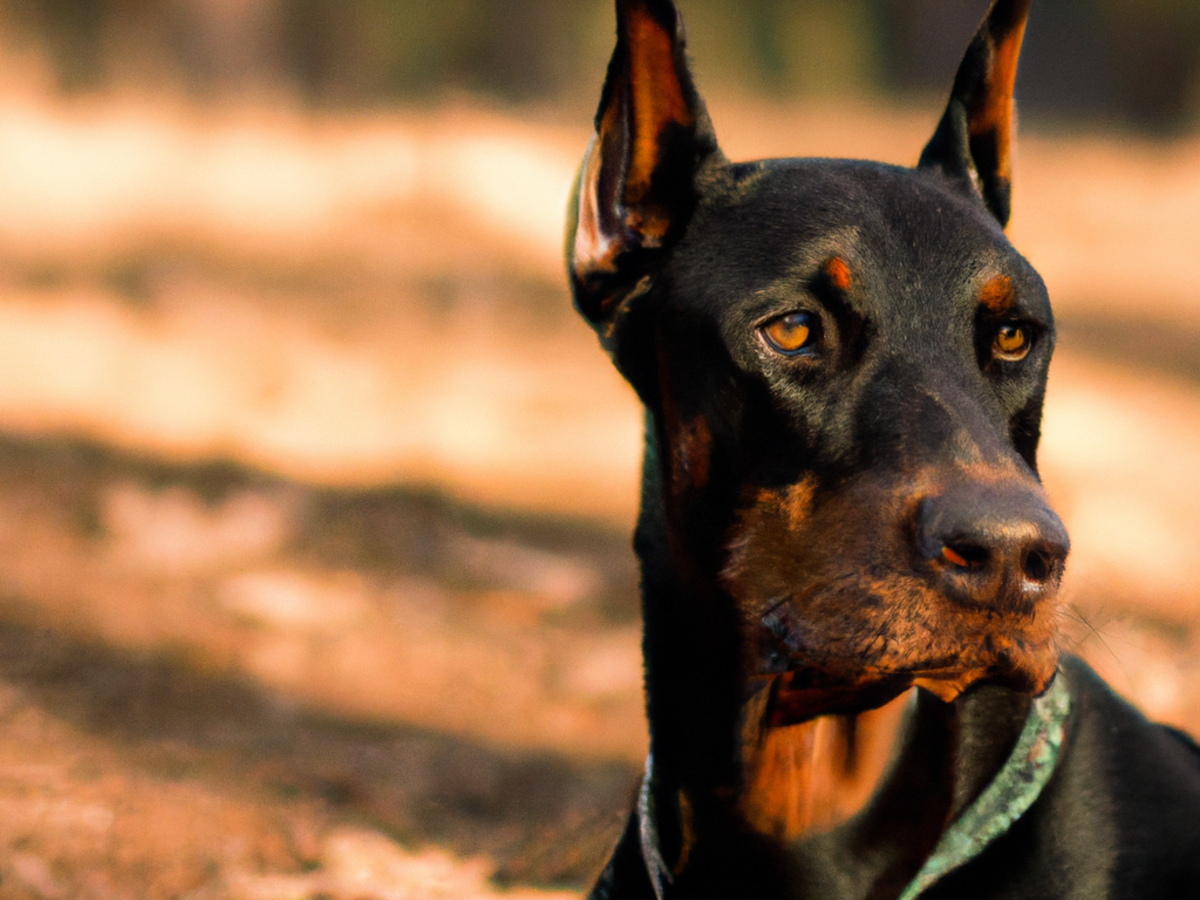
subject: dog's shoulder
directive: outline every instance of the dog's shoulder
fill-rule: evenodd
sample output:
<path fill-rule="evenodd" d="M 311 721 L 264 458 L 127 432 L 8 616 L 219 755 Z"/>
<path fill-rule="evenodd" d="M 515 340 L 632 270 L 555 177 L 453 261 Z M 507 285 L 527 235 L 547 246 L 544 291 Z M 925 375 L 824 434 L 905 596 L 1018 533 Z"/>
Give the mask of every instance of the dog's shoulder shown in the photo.
<path fill-rule="evenodd" d="M 1144 715 L 1120 697 L 1082 661 L 1067 657 L 1062 667 L 1070 683 L 1076 708 L 1068 727 L 1073 731 L 1064 761 L 1064 777 L 1069 778 L 1074 769 L 1081 769 L 1102 788 L 1122 824 L 1121 845 L 1125 847 L 1141 845 L 1142 853 L 1152 856 L 1180 843 L 1190 848 L 1192 865 L 1200 878 L 1200 749 L 1191 737 L 1178 730 L 1149 721 Z"/>

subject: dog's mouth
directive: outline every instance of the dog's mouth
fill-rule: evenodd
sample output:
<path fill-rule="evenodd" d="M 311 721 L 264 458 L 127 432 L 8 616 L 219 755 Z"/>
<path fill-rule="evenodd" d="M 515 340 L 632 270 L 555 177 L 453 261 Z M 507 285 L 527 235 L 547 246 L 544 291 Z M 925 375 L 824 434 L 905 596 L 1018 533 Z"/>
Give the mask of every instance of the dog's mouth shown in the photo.
<path fill-rule="evenodd" d="M 855 714 L 882 707 L 913 687 L 924 689 L 948 704 L 970 689 L 984 684 L 1000 686 L 1037 696 L 1049 686 L 1057 666 L 1053 664 L 1041 672 L 1001 665 L 967 670 L 953 665 L 937 666 L 898 672 L 866 667 L 851 677 L 804 665 L 781 673 L 756 676 L 751 679 L 753 692 L 769 690 L 764 724 L 770 727 L 786 727 L 821 716 Z"/>
<path fill-rule="evenodd" d="M 947 704 L 977 685 L 992 684 L 1034 696 L 1045 691 L 1059 664 L 1051 614 L 1013 619 L 984 611 L 944 617 L 935 630 L 919 620 L 919 635 L 878 628 L 870 637 L 854 637 L 859 629 L 847 628 L 844 620 L 826 628 L 802 619 L 793 603 L 781 603 L 764 615 L 751 670 L 751 691 L 770 689 L 767 725 L 785 726 L 828 714 L 852 714 L 880 707 L 914 686 L 926 690 Z"/>

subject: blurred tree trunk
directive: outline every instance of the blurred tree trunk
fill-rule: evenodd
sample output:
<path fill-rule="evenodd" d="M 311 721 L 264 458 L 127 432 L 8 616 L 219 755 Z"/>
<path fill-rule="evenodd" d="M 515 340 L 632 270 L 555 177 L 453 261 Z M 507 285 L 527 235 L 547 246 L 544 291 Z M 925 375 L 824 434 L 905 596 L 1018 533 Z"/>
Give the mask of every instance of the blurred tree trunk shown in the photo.
<path fill-rule="evenodd" d="M 281 81 L 282 0 L 168 0 L 180 57 L 192 85 L 205 93 L 220 93 L 272 86 Z"/>

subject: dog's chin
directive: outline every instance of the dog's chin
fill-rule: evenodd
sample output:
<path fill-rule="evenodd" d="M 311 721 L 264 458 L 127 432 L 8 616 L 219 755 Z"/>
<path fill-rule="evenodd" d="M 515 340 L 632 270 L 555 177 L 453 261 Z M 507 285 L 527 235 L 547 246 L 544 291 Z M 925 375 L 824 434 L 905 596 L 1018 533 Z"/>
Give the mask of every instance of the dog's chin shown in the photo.
<path fill-rule="evenodd" d="M 967 691 L 979 686 L 990 685 L 1033 696 L 1040 696 L 1048 688 L 1057 670 L 1058 656 L 1054 653 L 1016 662 L 1007 658 L 997 661 L 991 665 L 974 669 L 960 670 L 951 669 L 941 670 L 932 669 L 917 673 L 912 684 L 933 694 L 945 702 L 951 702 Z"/>
<path fill-rule="evenodd" d="M 963 668 L 942 665 L 916 666 L 908 670 L 891 672 L 874 669 L 840 673 L 830 668 L 798 663 L 784 672 L 766 676 L 771 680 L 766 723 L 772 727 L 784 727 L 827 715 L 853 715 L 882 707 L 913 687 L 923 689 L 948 704 L 968 691 L 985 685 L 996 686 L 1032 696 L 1040 695 L 1048 688 L 1057 670 L 1057 654 L 1016 662 L 1006 657 L 986 666 Z"/>

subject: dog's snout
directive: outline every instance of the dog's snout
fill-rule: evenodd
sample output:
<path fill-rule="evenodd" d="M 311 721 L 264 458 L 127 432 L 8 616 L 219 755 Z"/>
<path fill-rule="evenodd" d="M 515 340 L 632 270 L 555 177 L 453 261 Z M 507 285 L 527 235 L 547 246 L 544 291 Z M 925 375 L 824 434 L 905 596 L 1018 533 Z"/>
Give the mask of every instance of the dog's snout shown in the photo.
<path fill-rule="evenodd" d="M 925 499 L 920 503 L 917 536 L 918 550 L 924 565 L 930 568 L 948 596 L 963 604 L 1007 610 L 1031 609 L 1032 604 L 1052 594 L 1058 585 L 1070 547 L 1065 527 L 1038 492 L 1018 483 L 1009 485 L 958 485 Z"/>

